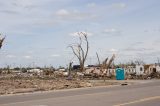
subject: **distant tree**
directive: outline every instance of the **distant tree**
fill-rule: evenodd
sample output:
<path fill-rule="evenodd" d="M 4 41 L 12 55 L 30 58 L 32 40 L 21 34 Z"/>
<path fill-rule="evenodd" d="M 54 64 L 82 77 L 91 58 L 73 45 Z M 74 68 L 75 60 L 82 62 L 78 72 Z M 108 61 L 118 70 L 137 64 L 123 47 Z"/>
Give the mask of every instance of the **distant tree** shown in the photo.
<path fill-rule="evenodd" d="M 140 65 L 142 65 L 146 63 L 144 61 L 140 59 L 136 59 L 135 64 Z"/>
<path fill-rule="evenodd" d="M 48 68 L 52 71 L 53 71 L 57 70 L 52 66 L 51 66 Z"/>
<path fill-rule="evenodd" d="M 7 74 L 10 74 L 11 72 L 10 65 L 7 65 L 6 70 L 7 70 Z"/>
<path fill-rule="evenodd" d="M 87 33 L 83 32 L 78 32 L 79 38 L 79 43 L 73 44 L 68 46 L 72 49 L 73 54 L 77 57 L 77 58 L 79 62 L 80 67 L 80 71 L 83 72 L 84 70 L 85 61 L 86 61 L 88 53 L 89 48 L 88 35 Z"/>
<path fill-rule="evenodd" d="M 14 70 L 20 70 L 20 68 L 19 67 L 15 67 Z"/>
<path fill-rule="evenodd" d="M 136 62 L 135 64 L 132 60 L 129 65 L 134 66 L 136 65 Z"/>
<path fill-rule="evenodd" d="M 59 66 L 58 69 L 65 69 L 65 67 L 61 66 Z"/>
<path fill-rule="evenodd" d="M 33 69 L 34 68 L 28 67 L 24 69 L 29 70 Z"/>
<path fill-rule="evenodd" d="M 28 72 L 27 71 L 27 69 L 25 68 L 21 68 L 21 72 L 24 73 Z"/>

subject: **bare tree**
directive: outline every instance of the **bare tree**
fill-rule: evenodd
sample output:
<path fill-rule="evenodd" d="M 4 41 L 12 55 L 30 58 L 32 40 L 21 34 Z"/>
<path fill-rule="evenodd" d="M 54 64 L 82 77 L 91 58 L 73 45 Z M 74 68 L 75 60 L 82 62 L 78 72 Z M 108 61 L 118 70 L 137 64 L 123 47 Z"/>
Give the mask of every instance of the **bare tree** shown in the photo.
<path fill-rule="evenodd" d="M 144 65 L 146 63 L 141 59 L 136 59 L 135 64 L 140 65 Z"/>
<path fill-rule="evenodd" d="M 0 37 L 0 49 L 2 48 L 3 43 L 5 39 L 5 37 L 1 37 L 3 38 Z M 0 33 L 0 35 L 1 35 L 1 34 Z"/>
<path fill-rule="evenodd" d="M 83 32 L 80 32 L 78 33 L 79 37 L 79 43 L 77 43 L 73 45 L 73 44 L 69 46 L 72 50 L 73 53 L 77 58 L 79 62 L 80 66 L 80 71 L 83 72 L 84 70 L 84 65 L 87 58 L 89 47 L 89 45 L 87 33 Z"/>
<path fill-rule="evenodd" d="M 110 69 L 109 68 L 114 60 L 115 59 L 115 55 L 114 53 L 106 66 L 106 69 Z"/>
<path fill-rule="evenodd" d="M 108 57 L 101 63 L 103 64 L 101 64 L 98 53 L 96 52 L 97 57 L 100 69 L 102 73 L 104 73 L 102 72 L 106 69 L 108 58 Z"/>
<path fill-rule="evenodd" d="M 109 58 L 108 57 L 106 58 L 105 59 L 102 63 L 101 65 L 100 61 L 99 56 L 97 52 L 96 53 L 97 57 L 100 68 L 100 70 L 103 76 L 104 82 L 106 80 L 106 76 L 108 72 L 108 70 L 115 58 L 115 54 L 114 53 L 108 63 L 107 62 Z M 106 73 L 105 71 L 106 69 Z M 105 72 L 105 73 L 104 74 L 104 72 Z M 110 72 L 109 73 L 110 75 Z"/>
<path fill-rule="evenodd" d="M 101 64 L 98 53 L 96 51 L 96 54 L 98 61 L 99 66 L 101 66 Z"/>
<path fill-rule="evenodd" d="M 115 54 L 113 54 L 111 58 L 107 64 L 108 58 L 108 56 L 102 63 L 101 65 L 100 60 L 98 54 L 99 53 L 96 53 L 99 65 L 102 72 L 106 69 L 108 70 L 115 58 Z"/>

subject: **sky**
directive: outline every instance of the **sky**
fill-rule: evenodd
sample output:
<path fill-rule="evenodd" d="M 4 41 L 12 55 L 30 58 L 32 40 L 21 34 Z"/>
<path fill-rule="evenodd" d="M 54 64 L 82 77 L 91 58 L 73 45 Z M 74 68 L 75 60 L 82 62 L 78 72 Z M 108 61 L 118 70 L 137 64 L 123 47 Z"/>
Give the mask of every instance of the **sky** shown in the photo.
<path fill-rule="evenodd" d="M 101 61 L 107 57 L 111 57 L 113 53 L 117 55 L 116 56 L 115 63 L 123 63 L 138 60 L 142 60 L 146 63 L 155 63 L 160 57 L 160 11 L 160 0 L 0 0 L 0 33 L 3 35 L 0 37 L 6 36 L 4 44 L 0 52 L 0 67 L 4 67 L 8 65 L 12 67 L 21 66 L 52 66 L 56 67 L 61 66 L 67 66 L 70 61 L 72 61 L 77 65 L 77 60 L 68 46 L 69 45 L 78 41 L 78 37 L 73 35 L 77 32 L 84 31 L 88 33 L 89 47 L 89 52 L 86 64 L 97 64 L 96 52 L 98 53 Z"/>

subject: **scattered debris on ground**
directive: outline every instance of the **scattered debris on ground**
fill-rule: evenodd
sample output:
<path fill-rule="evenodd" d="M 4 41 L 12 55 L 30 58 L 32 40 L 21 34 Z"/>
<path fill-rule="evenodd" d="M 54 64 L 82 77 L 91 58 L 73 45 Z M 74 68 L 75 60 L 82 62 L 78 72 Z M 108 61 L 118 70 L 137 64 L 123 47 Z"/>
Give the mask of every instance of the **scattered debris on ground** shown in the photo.
<path fill-rule="evenodd" d="M 81 88 L 89 87 L 100 86 L 116 85 L 120 85 L 121 83 L 122 82 L 115 81 L 111 81 L 97 80 L 93 80 L 83 79 L 73 78 L 69 80 L 65 77 L 61 78 L 56 78 L 53 76 L 47 77 L 49 76 L 44 77 L 30 76 L 22 75 L 24 76 L 15 75 L 9 74 L 11 75 L 6 75 L 0 76 L 0 95 L 10 94 L 23 93 L 39 91 L 59 90 L 64 89 Z"/>
<path fill-rule="evenodd" d="M 73 80 L 57 79 L 58 80 L 52 79 L 45 80 L 39 79 L 2 79 L 4 80 L 0 80 L 0 95 L 7 94 L 12 94 L 26 92 L 43 91 L 53 90 L 64 89 L 77 88 L 85 87 L 89 87 L 93 86 L 87 81 Z"/>
<path fill-rule="evenodd" d="M 72 77 L 62 77 L 53 75 L 49 76 L 45 76 L 33 75 L 23 73 L 21 74 L 10 74 L 0 75 L 0 95 L 8 94 L 23 93 L 39 91 L 43 91 L 56 90 L 64 89 L 81 88 L 99 86 L 117 85 L 119 85 L 123 86 L 132 84 L 135 83 L 129 80 L 117 81 L 116 82 L 115 78 L 111 79 L 105 78 L 90 78 Z M 138 76 L 134 76 L 133 79 L 137 79 L 135 81 L 142 78 L 143 80 L 142 76 L 136 77 Z M 155 73 L 150 76 L 152 78 L 153 78 L 159 74 Z M 131 78 L 127 78 L 125 79 L 129 79 Z"/>
<path fill-rule="evenodd" d="M 120 85 L 124 86 L 128 85 L 128 83 L 123 83 Z"/>

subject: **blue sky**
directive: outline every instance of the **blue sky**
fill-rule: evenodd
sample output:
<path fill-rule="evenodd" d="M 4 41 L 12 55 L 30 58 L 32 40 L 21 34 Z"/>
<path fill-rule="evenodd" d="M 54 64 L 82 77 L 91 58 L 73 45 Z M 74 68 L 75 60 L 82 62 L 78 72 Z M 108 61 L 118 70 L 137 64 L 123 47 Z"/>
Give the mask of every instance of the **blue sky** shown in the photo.
<path fill-rule="evenodd" d="M 157 62 L 157 58 L 160 57 L 160 13 L 160 1 L 158 0 L 0 0 L 0 32 L 4 35 L 6 35 L 6 39 L 3 47 L 0 52 L 0 66 L 2 67 L 7 65 L 16 66 L 42 66 L 46 65 L 48 66 L 52 65 L 56 67 L 61 65 L 62 66 L 66 66 L 70 60 L 74 57 L 70 49 L 66 46 L 77 41 L 77 37 L 73 36 L 76 32 L 82 31 L 86 31 L 90 36 L 88 37 L 90 44 L 88 59 L 86 64 L 93 64 L 97 63 L 96 54 L 94 53 L 98 52 L 101 60 L 106 57 L 110 56 L 114 53 L 116 54 L 116 58 L 115 63 L 121 63 L 128 62 L 132 60 L 140 59 L 148 63 L 153 63 Z M 75 57 L 73 60 L 76 65 L 76 58 Z"/>

